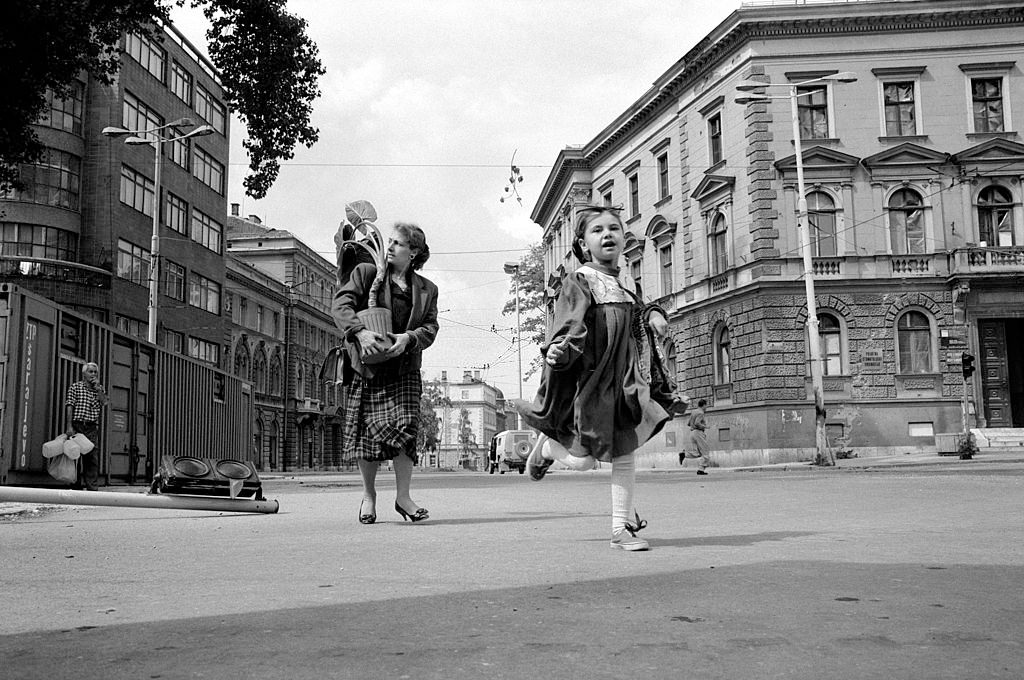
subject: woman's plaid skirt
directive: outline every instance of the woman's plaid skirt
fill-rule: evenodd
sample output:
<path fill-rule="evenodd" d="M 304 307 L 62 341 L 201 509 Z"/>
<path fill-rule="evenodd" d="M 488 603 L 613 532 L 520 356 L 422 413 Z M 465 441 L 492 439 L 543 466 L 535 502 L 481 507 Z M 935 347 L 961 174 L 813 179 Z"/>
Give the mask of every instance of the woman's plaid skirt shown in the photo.
<path fill-rule="evenodd" d="M 371 461 L 381 461 L 393 459 L 404 452 L 415 464 L 418 460 L 416 449 L 421 404 L 422 386 L 420 371 L 412 371 L 401 375 L 381 376 L 365 379 L 357 375 L 353 376 L 351 383 L 345 386 L 343 400 L 343 443 L 346 460 L 361 459 Z"/>

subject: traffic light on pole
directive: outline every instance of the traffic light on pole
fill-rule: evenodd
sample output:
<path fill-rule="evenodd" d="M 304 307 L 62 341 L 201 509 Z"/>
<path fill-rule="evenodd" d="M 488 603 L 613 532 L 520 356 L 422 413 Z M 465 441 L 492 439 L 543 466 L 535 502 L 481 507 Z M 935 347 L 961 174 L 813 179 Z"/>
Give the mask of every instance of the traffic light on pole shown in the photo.
<path fill-rule="evenodd" d="M 962 359 L 962 374 L 965 379 L 971 377 L 975 371 L 974 363 L 975 359 L 974 355 L 964 352 L 963 352 L 961 357 Z"/>

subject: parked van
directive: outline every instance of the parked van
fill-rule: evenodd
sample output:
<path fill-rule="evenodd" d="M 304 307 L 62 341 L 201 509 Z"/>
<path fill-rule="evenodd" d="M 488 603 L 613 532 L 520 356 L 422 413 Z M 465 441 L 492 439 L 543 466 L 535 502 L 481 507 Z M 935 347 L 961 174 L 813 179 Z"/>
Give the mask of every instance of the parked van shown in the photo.
<path fill-rule="evenodd" d="M 537 433 L 532 430 L 507 430 L 497 433 L 492 439 L 488 464 L 488 470 L 491 475 L 497 470 L 501 475 L 510 470 L 516 470 L 522 475 L 525 471 L 527 458 L 537 440 Z"/>

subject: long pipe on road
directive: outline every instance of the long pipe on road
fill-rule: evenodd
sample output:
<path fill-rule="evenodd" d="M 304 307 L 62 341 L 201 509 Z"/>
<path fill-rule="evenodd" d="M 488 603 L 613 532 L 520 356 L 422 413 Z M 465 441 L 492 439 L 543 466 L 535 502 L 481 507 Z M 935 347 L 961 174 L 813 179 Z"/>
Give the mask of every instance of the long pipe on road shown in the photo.
<path fill-rule="evenodd" d="M 278 512 L 279 504 L 276 500 L 266 501 L 167 494 L 148 494 L 19 487 L 0 486 L 0 502 L 23 502 L 45 504 L 131 507 L 209 511 L 244 512 L 273 514 Z"/>

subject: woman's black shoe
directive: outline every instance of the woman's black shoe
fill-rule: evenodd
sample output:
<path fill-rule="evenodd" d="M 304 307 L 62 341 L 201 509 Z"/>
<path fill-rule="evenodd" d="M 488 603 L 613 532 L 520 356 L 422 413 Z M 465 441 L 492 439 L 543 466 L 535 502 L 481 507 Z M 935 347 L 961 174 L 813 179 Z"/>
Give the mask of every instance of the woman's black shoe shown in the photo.
<path fill-rule="evenodd" d="M 396 500 L 394 508 L 402 516 L 404 520 L 408 520 L 415 522 L 425 520 L 429 518 L 429 512 L 424 508 L 420 508 L 411 514 L 404 510 Z"/>
<path fill-rule="evenodd" d="M 365 514 L 362 512 L 363 502 L 367 499 L 362 499 L 360 503 L 359 514 L 359 522 L 362 524 L 374 524 L 376 520 L 376 513 L 369 514 Z"/>

